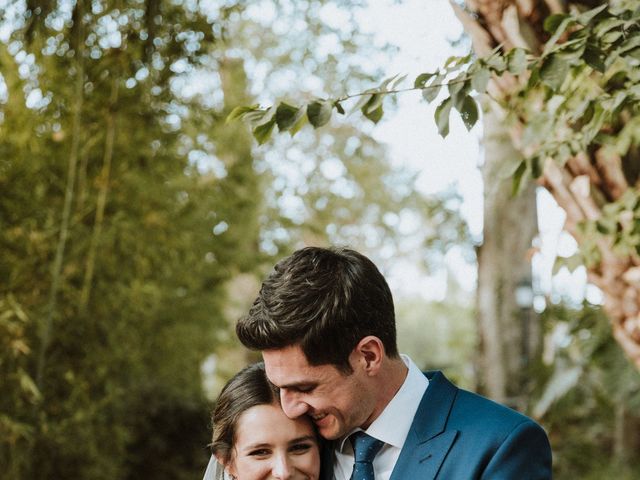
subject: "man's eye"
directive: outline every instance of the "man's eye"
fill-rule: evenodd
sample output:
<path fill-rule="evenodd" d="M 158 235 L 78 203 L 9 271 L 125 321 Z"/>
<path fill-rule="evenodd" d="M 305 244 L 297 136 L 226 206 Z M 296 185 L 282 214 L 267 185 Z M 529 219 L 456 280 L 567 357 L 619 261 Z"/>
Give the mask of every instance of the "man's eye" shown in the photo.
<path fill-rule="evenodd" d="M 297 390 L 300 393 L 308 393 L 312 392 L 315 388 L 314 386 L 305 386 L 301 387 L 298 387 Z"/>

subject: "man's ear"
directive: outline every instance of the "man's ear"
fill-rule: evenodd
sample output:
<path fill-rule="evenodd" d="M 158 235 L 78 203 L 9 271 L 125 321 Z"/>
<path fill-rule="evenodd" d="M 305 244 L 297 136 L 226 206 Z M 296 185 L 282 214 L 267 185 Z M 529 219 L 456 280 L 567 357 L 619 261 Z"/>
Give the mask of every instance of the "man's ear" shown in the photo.
<path fill-rule="evenodd" d="M 380 369 L 385 355 L 385 350 L 382 342 L 377 336 L 366 336 L 360 340 L 354 349 L 354 351 L 364 370 L 366 372 L 370 375 L 376 375 Z"/>

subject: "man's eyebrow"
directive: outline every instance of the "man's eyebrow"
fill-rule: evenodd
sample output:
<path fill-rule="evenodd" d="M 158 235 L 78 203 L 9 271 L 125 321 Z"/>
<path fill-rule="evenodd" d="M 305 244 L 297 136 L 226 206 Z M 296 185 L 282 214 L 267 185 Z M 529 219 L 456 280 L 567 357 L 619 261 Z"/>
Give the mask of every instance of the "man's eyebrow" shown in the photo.
<path fill-rule="evenodd" d="M 296 390 L 313 387 L 317 386 L 317 382 L 307 382 L 301 381 L 299 382 L 293 382 L 282 385 L 276 385 L 277 388 L 282 389 Z"/>

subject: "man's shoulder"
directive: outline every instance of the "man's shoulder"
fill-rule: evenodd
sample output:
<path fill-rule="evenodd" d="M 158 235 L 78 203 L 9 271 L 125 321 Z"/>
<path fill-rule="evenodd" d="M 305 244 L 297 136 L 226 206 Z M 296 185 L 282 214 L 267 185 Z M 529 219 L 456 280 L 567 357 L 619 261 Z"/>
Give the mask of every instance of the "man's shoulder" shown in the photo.
<path fill-rule="evenodd" d="M 461 427 L 468 427 L 475 424 L 481 428 L 489 427 L 510 429 L 521 423 L 529 423 L 536 424 L 533 420 L 521 413 L 481 395 L 456 386 L 446 378 L 442 372 L 424 372 L 430 382 L 430 388 L 454 392 L 450 394 L 451 402 L 449 416 L 449 428 L 454 427 L 459 423 Z"/>

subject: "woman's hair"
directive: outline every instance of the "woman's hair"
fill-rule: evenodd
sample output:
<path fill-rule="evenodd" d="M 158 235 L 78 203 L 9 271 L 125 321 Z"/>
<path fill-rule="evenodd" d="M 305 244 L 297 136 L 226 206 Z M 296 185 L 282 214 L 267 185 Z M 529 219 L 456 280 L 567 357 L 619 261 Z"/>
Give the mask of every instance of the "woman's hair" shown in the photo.
<path fill-rule="evenodd" d="M 222 464 L 226 464 L 230 459 L 236 435 L 236 427 L 240 416 L 247 410 L 255 406 L 264 405 L 279 404 L 279 393 L 276 387 L 269 382 L 265 371 L 264 364 L 261 362 L 250 365 L 239 372 L 223 387 L 212 414 L 213 430 L 211 447 L 214 454 Z"/>

